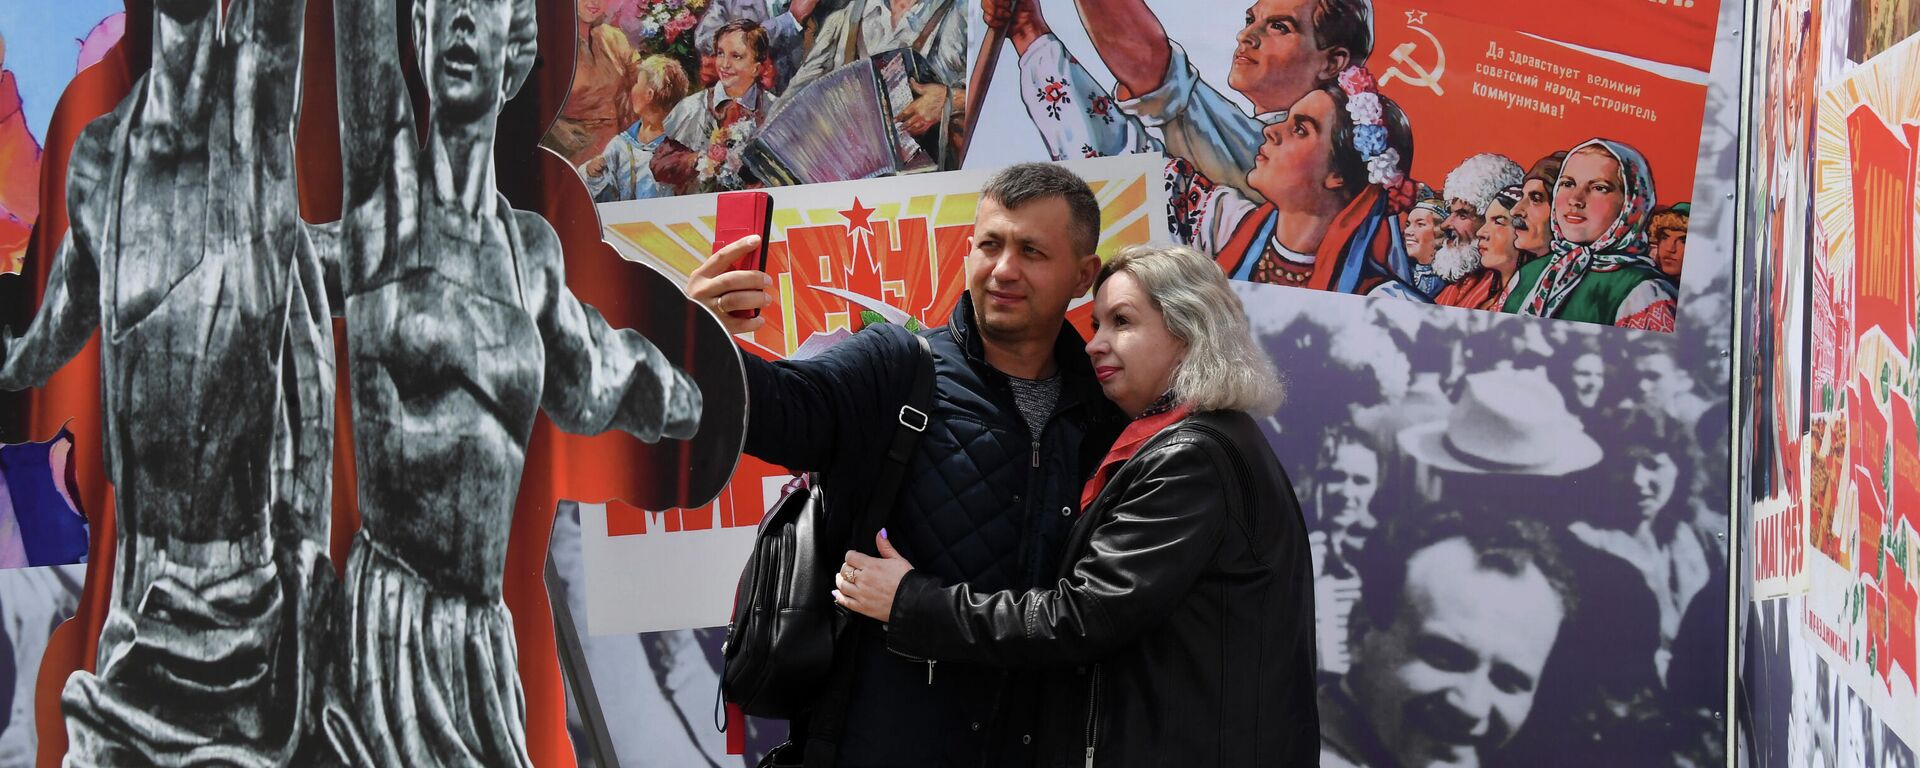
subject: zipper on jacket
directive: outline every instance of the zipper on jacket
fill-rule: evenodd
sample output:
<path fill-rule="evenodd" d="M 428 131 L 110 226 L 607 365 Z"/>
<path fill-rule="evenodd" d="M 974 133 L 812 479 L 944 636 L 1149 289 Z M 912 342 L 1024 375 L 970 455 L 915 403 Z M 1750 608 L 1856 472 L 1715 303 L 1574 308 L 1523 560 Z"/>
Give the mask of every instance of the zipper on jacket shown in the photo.
<path fill-rule="evenodd" d="M 938 661 L 931 659 L 926 660 L 927 668 L 927 685 L 931 686 L 934 682 L 934 674 L 936 662 Z"/>
<path fill-rule="evenodd" d="M 1031 464 L 1029 465 L 1033 468 L 1039 468 L 1041 465 L 1041 453 L 1040 455 L 1041 443 L 1035 439 L 1032 443 Z"/>
<path fill-rule="evenodd" d="M 1096 664 L 1093 668 L 1090 690 L 1085 757 L 1085 768 L 1093 768 L 1097 741 L 1097 717 L 1099 705 L 1099 687 L 1101 666 Z"/>

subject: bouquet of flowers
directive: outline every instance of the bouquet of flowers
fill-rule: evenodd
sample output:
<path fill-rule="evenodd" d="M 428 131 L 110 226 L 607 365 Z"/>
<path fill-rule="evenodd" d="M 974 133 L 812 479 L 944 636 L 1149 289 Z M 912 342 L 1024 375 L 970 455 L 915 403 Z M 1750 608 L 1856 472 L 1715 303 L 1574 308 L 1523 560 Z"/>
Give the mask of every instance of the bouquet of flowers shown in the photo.
<path fill-rule="evenodd" d="M 700 189 L 709 192 L 743 189 L 748 184 L 741 172 L 743 166 L 745 149 L 757 131 L 757 125 L 751 115 L 743 110 L 728 109 L 725 118 L 721 120 L 710 136 L 708 146 L 695 163 Z"/>
<path fill-rule="evenodd" d="M 696 42 L 692 33 L 708 6 L 710 0 L 630 0 L 619 23 L 639 49 L 669 55 L 685 63 L 697 61 Z"/>

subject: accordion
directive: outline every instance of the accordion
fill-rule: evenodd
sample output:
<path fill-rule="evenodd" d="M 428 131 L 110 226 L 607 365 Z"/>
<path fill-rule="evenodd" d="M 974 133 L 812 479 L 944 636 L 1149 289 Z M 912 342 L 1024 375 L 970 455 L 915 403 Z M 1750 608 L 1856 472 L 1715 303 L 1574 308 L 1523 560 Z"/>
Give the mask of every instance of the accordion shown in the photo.
<path fill-rule="evenodd" d="M 742 159 L 754 178 L 768 185 L 781 186 L 860 179 L 938 170 L 940 163 L 892 117 L 914 99 L 910 82 L 937 82 L 925 60 L 911 49 L 901 48 L 853 61 L 816 80 L 781 101 L 774 114 L 767 118 L 745 150 Z M 938 131 L 930 130 L 932 146 L 944 146 L 945 120 Z"/>

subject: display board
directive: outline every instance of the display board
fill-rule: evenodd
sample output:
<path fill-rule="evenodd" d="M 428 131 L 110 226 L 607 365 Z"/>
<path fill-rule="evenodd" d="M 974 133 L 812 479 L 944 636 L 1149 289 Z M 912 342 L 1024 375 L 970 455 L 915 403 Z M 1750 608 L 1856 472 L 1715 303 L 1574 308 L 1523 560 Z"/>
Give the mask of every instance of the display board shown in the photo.
<path fill-rule="evenodd" d="M 1440 738 L 1486 764 L 1701 765 L 1725 761 L 1729 581 L 1728 405 L 1740 13 L 1735 2 L 1549 1 L 1509 9 L 1449 0 L 1260 0 L 1249 7 L 1141 0 L 764 2 L 513 0 L 470 19 L 464 5 L 398 0 L 232 0 L 178 7 L 131 3 L 124 40 L 76 80 L 47 126 L 35 221 L 6 316 L 7 443 L 45 438 L 70 421 L 92 540 L 75 618 L 52 637 L 38 679 L 41 764 L 141 754 L 170 761 L 434 763 L 462 753 L 505 764 L 751 765 L 785 724 L 750 720 L 737 756 L 714 726 L 719 631 L 751 528 L 792 475 L 737 452 L 750 405 L 736 355 L 804 358 L 876 321 L 936 327 L 959 298 L 977 188 L 994 170 L 1022 160 L 1059 160 L 1092 182 L 1103 212 L 1100 255 L 1143 241 L 1194 244 L 1230 275 L 1289 398 L 1261 423 L 1297 488 L 1312 536 L 1326 762 L 1420 764 L 1404 736 Z M 1407 615 L 1463 627 L 1462 649 L 1500 662 L 1437 678 L 1367 641 L 1384 627 L 1360 621 L 1364 552 L 1439 509 L 1513 521 L 1537 533 L 1535 574 L 1552 588 L 1523 601 L 1472 600 L 1471 571 L 1384 587 L 1416 606 L 1448 593 L 1458 614 Z M 769 323 L 732 340 L 678 289 L 709 248 L 714 191 L 765 185 L 776 199 Z M 401 683 L 405 654 L 435 657 L 433 680 Z M 1458 704 L 1496 686 L 1500 703 L 1468 712 Z M 458 689 L 489 705 L 434 709 Z"/>
<path fill-rule="evenodd" d="M 1743 765 L 1912 765 L 1916 733 L 1914 579 L 1910 574 L 1917 483 L 1911 345 L 1914 323 L 1914 221 L 1915 76 L 1920 76 L 1920 4 L 1815 0 L 1755 4 L 1747 86 L 1755 96 L 1747 117 L 1740 263 L 1744 296 L 1740 424 L 1740 507 L 1751 510 L 1751 543 L 1738 691 Z"/>
<path fill-rule="evenodd" d="M 1731 355 L 1731 201 L 1737 125 L 1728 105 L 1737 103 L 1738 8 L 1619 8 L 1617 18 L 1671 37 L 1672 45 L 1611 49 L 1599 27 L 1572 30 L 1544 9 L 1513 33 L 1471 5 L 1373 8 L 1374 53 L 1369 63 L 1382 93 L 1406 106 L 1415 146 L 1412 175 L 1443 193 L 1449 173 L 1477 152 L 1511 153 L 1517 165 L 1599 135 L 1642 135 L 1658 187 L 1662 204 L 1697 199 L 1674 334 L 1651 333 L 1247 282 L 1241 297 L 1289 392 L 1289 402 L 1265 424 L 1314 530 L 1321 676 L 1336 685 L 1357 663 L 1349 634 L 1361 583 L 1350 557 L 1383 527 L 1430 505 L 1471 505 L 1538 521 L 1561 543 L 1581 586 L 1582 613 L 1551 641 L 1525 707 L 1489 713 L 1475 721 L 1512 738 L 1479 741 L 1480 756 L 1500 764 L 1716 764 L 1725 754 L 1728 433 L 1727 388 Z M 1193 220 L 1164 124 L 1130 111 L 1073 3 L 1041 3 L 1053 40 L 1002 44 L 972 136 L 968 168 L 1146 150 L 1169 191 L 1168 230 L 1176 241 Z M 726 765 L 724 735 L 703 727 L 701 685 L 717 685 L 719 631 L 692 627 L 637 635 L 631 623 L 603 634 L 578 616 L 594 700 L 578 708 L 582 736 L 604 730 L 620 764 L 648 764 L 653 747 Z M 677 200 L 602 203 L 610 241 L 627 254 L 685 274 L 698 262 L 707 226 Z M 1439 445 L 1473 442 L 1478 391 L 1468 381 L 1501 382 L 1503 402 L 1538 403 L 1539 412 L 1510 411 L 1503 416 L 1580 449 L 1502 471 L 1474 469 Z M 1178 14 L 1173 4 L 1147 3 L 1168 39 L 1194 68 L 1191 88 L 1212 85 L 1231 117 L 1250 119 L 1258 109 L 1230 84 L 1238 14 Z M 809 297 L 796 273 L 793 290 L 777 286 L 776 315 L 744 345 L 783 357 L 826 342 L 859 313 L 836 298 Z M 1589 70 L 1621 73 L 1657 109 L 1634 116 L 1597 107 L 1594 97 L 1555 110 L 1525 110 L 1520 96 L 1586 82 Z M 828 184 L 811 212 L 795 211 L 783 226 L 825 227 L 827 236 L 807 246 L 841 259 L 851 211 Z M 1433 693 L 1387 680 L 1394 696 L 1367 699 L 1330 734 L 1358 741 L 1396 705 L 1424 706 Z M 942 313 L 922 313 L 916 271 L 901 271 L 902 289 L 855 290 L 869 310 L 938 325 Z M 581 532 L 589 537 L 623 517 L 663 531 L 672 519 L 621 508 L 580 507 Z M 899 252 L 922 239 L 893 225 L 873 240 L 917 270 L 922 257 Z M 735 482 L 762 501 L 791 477 L 770 469 Z M 778 724 L 749 721 L 747 765 L 778 732 Z M 1524 85 L 1500 74 L 1521 66 L 1561 68 Z M 1109 152 L 1093 151 L 1109 125 L 1119 137 Z M 1230 158 L 1225 142 L 1187 148 Z M 1035 68 L 1049 50 L 1065 73 Z M 825 324 L 786 316 L 818 314 L 826 301 Z M 638 720 L 650 736 L 611 725 Z"/>

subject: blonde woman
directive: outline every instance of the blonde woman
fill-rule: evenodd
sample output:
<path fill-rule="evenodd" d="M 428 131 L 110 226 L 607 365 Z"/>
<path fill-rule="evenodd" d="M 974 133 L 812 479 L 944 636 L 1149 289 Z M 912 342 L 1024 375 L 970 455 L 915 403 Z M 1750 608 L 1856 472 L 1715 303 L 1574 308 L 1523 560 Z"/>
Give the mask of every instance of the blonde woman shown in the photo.
<path fill-rule="evenodd" d="M 1048 707 L 1036 731 L 1041 765 L 1315 765 L 1320 744 L 1314 688 L 1313 600 L 1307 533 L 1291 485 L 1253 419 L 1276 404 L 1279 388 L 1271 366 L 1251 336 L 1240 301 L 1213 260 L 1189 248 L 1129 248 L 1103 267 L 1096 285 L 1095 334 L 1087 349 L 1105 395 L 1133 419 L 1083 490 L 1081 515 L 1068 539 L 1062 568 L 1048 588 L 987 593 L 917 572 L 881 536 L 879 558 L 850 551 L 836 580 L 835 600 L 846 609 L 888 623 L 887 643 L 894 652 L 915 657 L 1047 669 Z"/>

